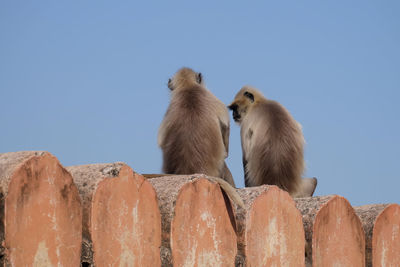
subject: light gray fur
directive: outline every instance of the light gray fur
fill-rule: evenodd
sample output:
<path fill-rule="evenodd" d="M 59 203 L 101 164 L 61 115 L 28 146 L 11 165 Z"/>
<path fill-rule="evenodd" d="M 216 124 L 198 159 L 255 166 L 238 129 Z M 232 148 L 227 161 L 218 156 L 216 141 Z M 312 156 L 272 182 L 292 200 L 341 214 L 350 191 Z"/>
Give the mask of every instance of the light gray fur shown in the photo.
<path fill-rule="evenodd" d="M 303 197 L 312 195 L 316 185 L 316 178 L 306 180 L 301 178 L 305 166 L 303 155 L 304 140 L 300 123 L 295 121 L 288 111 L 278 102 L 266 99 L 258 90 L 249 86 L 245 86 L 239 92 L 232 103 L 229 107 L 234 111 L 234 119 L 241 125 L 241 138 L 246 186 L 258 186 L 264 184 L 277 185 L 282 189 L 287 191 L 294 197 Z"/>
<path fill-rule="evenodd" d="M 163 152 L 163 172 L 167 174 L 185 174 L 202 173 L 211 176 L 222 178 L 234 186 L 234 182 L 231 174 L 224 160 L 228 156 L 229 138 L 229 114 L 226 106 L 205 87 L 202 79 L 202 75 L 188 68 L 181 68 L 168 83 L 171 90 L 171 101 L 159 130 L 158 137 L 158 143 Z"/>

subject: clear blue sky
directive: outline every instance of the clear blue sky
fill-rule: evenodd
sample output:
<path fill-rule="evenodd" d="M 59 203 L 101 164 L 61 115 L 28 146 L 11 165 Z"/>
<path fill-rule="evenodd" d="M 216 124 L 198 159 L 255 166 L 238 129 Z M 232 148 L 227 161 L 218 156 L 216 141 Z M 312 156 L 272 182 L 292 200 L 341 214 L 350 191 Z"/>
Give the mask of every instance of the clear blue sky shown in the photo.
<path fill-rule="evenodd" d="M 93 163 L 124 161 L 139 173 L 160 173 L 162 163 L 161 152 L 157 145 L 157 132 L 169 101 L 169 92 L 166 85 L 168 79 L 179 67 L 188 66 L 202 72 L 208 88 L 225 103 L 229 104 L 242 85 L 250 84 L 258 88 L 269 98 L 281 102 L 303 126 L 306 143 L 305 157 L 307 164 L 306 176 L 316 176 L 319 180 L 316 195 L 337 194 L 347 197 L 353 205 L 387 202 L 400 202 L 400 104 L 400 1 L 357 1 L 191 1 L 142 1 L 138 3 L 129 1 L 0 1 L 0 152 L 27 150 L 46 150 L 55 154 L 64 166 Z M 243 179 L 239 127 L 231 121 L 230 154 L 227 161 L 238 187 L 243 187 Z"/>

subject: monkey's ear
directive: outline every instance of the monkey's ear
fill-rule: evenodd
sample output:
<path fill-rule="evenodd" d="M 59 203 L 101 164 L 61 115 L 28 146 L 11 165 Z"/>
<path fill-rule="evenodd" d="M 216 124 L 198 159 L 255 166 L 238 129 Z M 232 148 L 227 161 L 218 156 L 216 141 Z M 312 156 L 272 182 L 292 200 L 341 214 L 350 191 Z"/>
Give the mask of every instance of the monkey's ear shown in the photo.
<path fill-rule="evenodd" d="M 202 73 L 198 73 L 196 79 L 199 84 L 201 84 L 202 80 Z"/>
<path fill-rule="evenodd" d="M 249 98 L 251 102 L 254 102 L 254 95 L 253 94 L 246 91 L 244 94 L 245 97 Z"/>
<path fill-rule="evenodd" d="M 172 92 L 173 89 L 172 84 L 172 80 L 170 79 L 168 79 L 168 87 Z"/>

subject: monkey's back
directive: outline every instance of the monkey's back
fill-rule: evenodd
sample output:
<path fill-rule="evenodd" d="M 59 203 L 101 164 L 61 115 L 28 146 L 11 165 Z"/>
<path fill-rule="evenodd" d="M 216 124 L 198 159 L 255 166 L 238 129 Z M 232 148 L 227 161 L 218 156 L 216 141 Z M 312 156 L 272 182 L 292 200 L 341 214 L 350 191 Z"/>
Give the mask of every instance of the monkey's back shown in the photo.
<path fill-rule="evenodd" d="M 200 86 L 194 86 L 174 93 L 170 105 L 164 118 L 168 123 L 165 135 L 164 141 L 161 145 L 163 152 L 163 172 L 171 174 L 182 174 L 203 173 L 213 176 L 218 176 L 220 167 L 224 158 L 224 147 L 218 119 L 216 112 L 217 105 L 223 105 L 208 91 Z"/>
<path fill-rule="evenodd" d="M 243 149 L 247 162 L 246 169 L 247 173 L 246 178 L 246 186 L 255 186 L 263 184 L 277 185 L 290 193 L 294 191 L 300 181 L 304 168 L 303 150 L 304 142 L 301 126 L 295 121 L 287 110 L 276 101 L 269 100 L 265 100 L 258 103 L 250 110 L 243 127 L 242 138 Z"/>

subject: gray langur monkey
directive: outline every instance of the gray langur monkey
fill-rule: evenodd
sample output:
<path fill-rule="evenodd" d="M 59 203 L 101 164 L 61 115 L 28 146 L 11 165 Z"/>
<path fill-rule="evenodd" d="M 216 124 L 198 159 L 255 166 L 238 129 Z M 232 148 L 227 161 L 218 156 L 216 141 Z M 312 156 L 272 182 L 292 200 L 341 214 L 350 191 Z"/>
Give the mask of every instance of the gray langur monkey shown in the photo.
<path fill-rule="evenodd" d="M 158 143 L 162 150 L 163 154 L 163 172 L 166 174 L 187 174 L 202 173 L 210 176 L 219 177 L 223 179 L 233 186 L 235 186 L 233 178 L 225 162 L 225 158 L 228 156 L 229 138 L 229 112 L 225 105 L 206 88 L 203 82 L 202 74 L 196 72 L 189 68 L 181 68 L 168 82 L 168 87 L 171 92 L 171 98 L 169 106 L 159 129 L 158 136 Z"/>
<path fill-rule="evenodd" d="M 243 164 L 245 176 L 245 186 L 258 186 L 263 184 L 276 185 L 282 189 L 288 191 L 292 197 L 305 197 L 312 196 L 317 184 L 317 178 L 301 178 L 305 166 L 303 156 L 304 139 L 301 126 L 282 105 L 275 101 L 266 99 L 258 90 L 249 86 L 244 86 L 237 94 L 234 100 L 228 107 L 233 113 L 233 119 L 241 126 L 241 140 L 243 155 Z"/>

